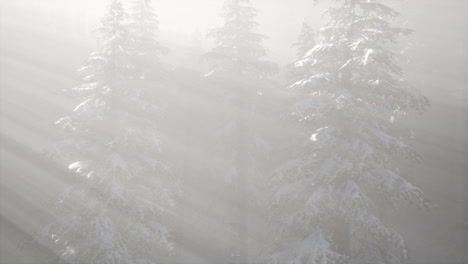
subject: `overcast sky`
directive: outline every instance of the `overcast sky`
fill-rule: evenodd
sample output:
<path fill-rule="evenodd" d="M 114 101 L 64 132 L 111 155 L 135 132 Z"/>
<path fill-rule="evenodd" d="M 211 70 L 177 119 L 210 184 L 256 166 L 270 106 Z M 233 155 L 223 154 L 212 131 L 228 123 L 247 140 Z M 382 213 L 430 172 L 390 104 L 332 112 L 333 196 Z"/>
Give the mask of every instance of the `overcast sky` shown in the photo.
<path fill-rule="evenodd" d="M 407 21 L 407 26 L 416 30 L 413 40 L 417 42 L 427 42 L 432 45 L 443 43 L 445 39 L 456 39 L 455 45 L 461 45 L 468 42 L 468 1 L 464 0 L 391 0 L 402 14 L 401 21 Z M 260 31 L 269 37 L 266 43 L 273 60 L 288 61 L 294 52 L 290 47 L 299 32 L 301 23 L 305 20 L 318 29 L 322 21 L 321 16 L 325 5 L 314 5 L 312 0 L 252 0 L 253 5 L 260 10 L 258 20 L 260 24 Z M 188 40 L 197 32 L 203 36 L 212 28 L 221 25 L 220 13 L 224 0 L 153 0 L 160 18 L 162 35 L 170 42 L 176 37 L 184 41 Z M 3 0 L 0 2 L 12 4 L 21 8 L 27 8 L 49 13 L 55 19 L 74 20 L 81 24 L 86 24 L 86 31 L 90 32 L 97 26 L 106 6 L 109 1 L 102 0 Z M 128 0 L 123 1 L 128 4 Z"/>
<path fill-rule="evenodd" d="M 466 114 L 468 107 L 468 0 L 388 0 L 393 2 L 402 14 L 400 21 L 416 32 L 406 40 L 412 43 L 412 64 L 404 74 L 417 81 L 414 85 L 430 98 L 432 106 L 424 116 L 426 125 L 418 130 L 429 135 L 427 142 L 433 143 L 425 154 L 427 181 L 431 183 L 436 191 L 428 191 L 461 200 L 464 207 L 457 207 L 449 200 L 449 208 L 430 213 L 436 217 L 426 215 L 410 218 L 418 220 L 423 218 L 433 224 L 419 226 L 416 220 L 413 225 L 404 215 L 401 221 L 413 256 L 425 263 L 443 263 L 443 257 L 454 251 L 464 255 L 462 248 L 467 243 L 463 233 L 451 228 L 459 222 L 458 215 L 466 215 L 466 185 L 457 183 L 466 183 L 466 153 L 468 124 Z M 9 112 L 26 126 L 2 126 L 2 133 L 7 128 L 17 141 L 39 152 L 45 144 L 42 136 L 58 132 L 52 125 L 55 120 L 73 109 L 63 98 L 52 92 L 76 85 L 79 80 L 75 70 L 83 65 L 91 52 L 96 49 L 95 40 L 91 33 L 99 24 L 109 0 L 0 0 L 0 71 L 0 83 L 3 89 L 0 97 L 3 101 L 2 108 L 8 100 Z M 270 59 L 283 66 L 293 60 L 295 52 L 291 47 L 300 30 L 301 24 L 305 19 L 317 30 L 323 22 L 321 15 L 325 5 L 314 6 L 313 0 L 252 0 L 253 6 L 259 9 L 260 32 L 270 37 L 265 44 L 270 51 Z M 171 55 L 183 49 L 176 46 L 187 45 L 192 35 L 198 30 L 202 39 L 209 29 L 223 25 L 220 13 L 224 0 L 153 0 L 160 19 L 163 43 L 171 48 Z M 50 129 L 43 135 L 35 129 L 29 131 L 29 126 Z M 35 218 L 29 215 L 18 220 L 36 222 Z M 30 184 L 32 175 L 22 175 L 25 183 Z M 50 184 L 35 174 L 36 182 Z M 31 195 L 27 184 L 21 194 Z M 463 240 L 465 244 L 455 243 L 455 239 Z M 20 196 L 10 196 L 16 202 Z M 321 0 L 326 4 L 334 0 Z M 439 232 L 430 235 L 434 228 Z M 205 45 L 209 45 L 209 40 L 204 39 Z M 451 242 L 439 242 L 444 239 Z M 416 71 L 419 75 L 411 76 Z"/>

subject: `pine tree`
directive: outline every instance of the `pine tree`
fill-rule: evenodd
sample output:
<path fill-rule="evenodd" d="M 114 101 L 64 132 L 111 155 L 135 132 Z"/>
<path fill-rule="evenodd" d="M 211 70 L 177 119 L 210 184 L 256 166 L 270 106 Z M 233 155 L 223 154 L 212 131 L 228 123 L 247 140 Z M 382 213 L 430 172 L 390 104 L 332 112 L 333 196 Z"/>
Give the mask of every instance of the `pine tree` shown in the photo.
<path fill-rule="evenodd" d="M 398 37 L 411 34 L 411 30 L 392 26 L 392 20 L 399 14 L 388 6 L 377 0 L 339 0 L 336 7 L 329 8 L 326 12 L 330 20 L 320 31 L 317 45 L 294 65 L 307 75 L 290 86 L 300 98 L 294 105 L 294 115 L 303 123 L 302 127 L 308 134 L 303 140 L 291 146 L 291 158 L 277 170 L 274 182 L 276 189 L 273 208 L 278 230 L 278 238 L 269 251 L 269 263 L 377 263 L 394 264 L 403 262 L 408 258 L 403 239 L 397 232 L 384 225 L 378 215 L 380 202 L 385 201 L 387 205 L 395 207 L 405 201 L 416 201 L 423 206 L 427 205 L 421 191 L 411 183 L 400 167 L 403 158 L 418 160 L 418 156 L 393 129 L 398 118 L 412 111 L 423 112 L 428 104 L 427 98 L 422 96 L 403 79 L 401 68 L 397 65 L 392 46 L 397 43 Z"/>
<path fill-rule="evenodd" d="M 306 56 L 309 51 L 316 45 L 315 34 L 314 29 L 305 22 L 302 25 L 301 31 L 296 41 L 292 46 L 297 48 L 297 60 L 299 60 L 304 56 Z M 305 78 L 308 73 L 303 67 L 294 67 L 294 63 L 292 63 L 287 66 L 287 78 L 288 82 L 292 83 L 300 80 L 303 78 Z"/>
<path fill-rule="evenodd" d="M 133 65 L 135 54 L 147 54 L 140 46 L 136 46 L 127 25 L 128 17 L 119 0 L 112 0 L 98 30 L 101 45 L 98 51 L 92 54 L 86 65 L 80 71 L 84 76 L 82 84 L 72 90 L 83 100 L 74 110 L 70 116 L 61 119 L 56 123 L 64 130 L 64 140 L 56 144 L 53 152 L 69 164 L 68 168 L 75 173 L 77 183 L 65 192 L 59 204 L 63 216 L 45 228 L 40 237 L 42 242 L 49 242 L 58 262 L 71 263 L 157 263 L 174 248 L 171 239 L 171 232 L 165 223 L 174 204 L 173 199 L 174 177 L 170 168 L 161 157 L 161 141 L 158 137 L 158 131 L 147 115 L 157 109 L 145 95 L 146 86 L 142 84 L 143 71 L 139 65 Z"/>
<path fill-rule="evenodd" d="M 145 77 L 150 77 L 162 70 L 162 65 L 158 56 L 166 54 L 169 50 L 160 43 L 159 38 L 159 21 L 154 9 L 151 5 L 151 0 L 134 0 L 131 2 L 130 13 L 130 29 L 134 43 L 133 44 L 135 51 L 136 64 L 142 69 L 153 72 L 152 74 Z"/>
<path fill-rule="evenodd" d="M 223 10 L 223 16 L 225 21 L 224 26 L 211 31 L 208 36 L 215 40 L 215 46 L 212 51 L 206 54 L 206 58 L 210 63 L 212 74 L 233 76 L 250 79 L 265 78 L 271 75 L 275 70 L 275 64 L 261 59 L 267 55 L 267 51 L 261 42 L 267 38 L 264 35 L 257 33 L 258 23 L 254 20 L 257 15 L 258 11 L 250 5 L 250 0 L 228 0 L 225 4 Z"/>
<path fill-rule="evenodd" d="M 276 70 L 275 64 L 264 59 L 267 55 L 267 51 L 262 42 L 267 38 L 257 32 L 258 24 L 255 20 L 258 10 L 251 6 L 249 0 L 227 0 L 223 9 L 224 25 L 210 32 L 208 36 L 214 39 L 215 47 L 204 56 L 210 64 L 210 73 L 206 75 L 216 84 L 217 93 L 221 93 L 219 101 L 223 102 L 220 118 L 223 123 L 214 136 L 219 140 L 216 160 L 221 176 L 225 178 L 227 184 L 222 188 L 226 190 L 228 212 L 226 218 L 228 245 L 228 263 L 249 263 L 247 253 L 248 242 L 247 231 L 248 207 L 257 202 L 253 202 L 255 190 L 254 183 L 260 174 L 261 168 L 268 151 L 268 144 L 263 137 L 256 132 L 261 130 L 264 122 L 258 112 L 262 107 L 263 103 L 262 88 L 269 86 L 268 79 Z"/>
<path fill-rule="evenodd" d="M 315 33 L 312 27 L 305 22 L 302 25 L 301 32 L 293 46 L 297 48 L 297 57 L 300 58 L 305 55 L 309 51 L 316 45 L 315 37 Z"/>

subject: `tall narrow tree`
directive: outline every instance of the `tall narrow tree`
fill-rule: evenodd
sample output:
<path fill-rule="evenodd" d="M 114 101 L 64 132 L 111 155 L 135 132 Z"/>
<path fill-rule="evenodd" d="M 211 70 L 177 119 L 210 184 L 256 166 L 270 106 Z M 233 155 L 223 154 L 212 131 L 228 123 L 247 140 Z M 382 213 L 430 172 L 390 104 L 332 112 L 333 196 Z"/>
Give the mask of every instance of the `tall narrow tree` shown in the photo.
<path fill-rule="evenodd" d="M 296 60 L 300 60 L 302 57 L 306 56 L 309 51 L 316 45 L 315 33 L 313 28 L 305 22 L 302 25 L 301 31 L 294 44 L 293 45 L 297 50 L 296 56 Z M 306 77 L 308 73 L 306 68 L 302 67 L 295 67 L 294 63 L 292 63 L 287 66 L 287 77 L 289 84 L 300 80 Z"/>
<path fill-rule="evenodd" d="M 77 183 L 66 192 L 59 204 L 63 217 L 48 226 L 41 235 L 41 240 L 49 244 L 60 263 L 157 263 L 172 249 L 171 232 L 164 223 L 164 214 L 168 213 L 173 205 L 173 195 L 171 189 L 173 178 L 170 167 L 160 158 L 161 144 L 157 129 L 147 115 L 156 109 L 144 94 L 147 87 L 136 81 L 144 76 L 139 65 L 134 64 L 135 51 L 143 49 L 135 45 L 127 26 L 128 17 L 119 0 L 112 0 L 102 21 L 102 25 L 98 30 L 101 45 L 98 51 L 92 54 L 86 65 L 80 71 L 84 76 L 82 84 L 72 90 L 83 100 L 74 110 L 70 116 L 61 119 L 56 123 L 64 130 L 64 139 L 56 145 L 55 153 L 68 163 L 68 168 L 76 175 Z"/>
<path fill-rule="evenodd" d="M 269 253 L 270 263 L 403 263 L 407 257 L 403 239 L 398 233 L 384 225 L 378 215 L 379 201 L 384 200 L 394 208 L 403 201 L 416 200 L 422 205 L 427 205 L 421 191 L 409 182 L 404 172 L 400 169 L 401 157 L 418 161 L 418 156 L 392 128 L 399 117 L 413 110 L 423 112 L 429 102 L 403 79 L 401 69 L 397 64 L 391 47 L 401 35 L 409 35 L 411 30 L 393 26 L 391 20 L 399 14 L 380 0 L 338 0 L 338 5 L 327 10 L 330 20 L 320 31 L 317 45 L 302 58 L 295 63 L 295 67 L 303 69 L 307 76 L 289 86 L 301 97 L 294 105 L 296 116 L 304 125 L 309 134 L 302 142 L 291 147 L 292 158 L 278 169 L 275 179 L 276 193 L 274 206 L 279 228 L 278 240 Z"/>
<path fill-rule="evenodd" d="M 305 55 L 309 51 L 316 45 L 315 34 L 314 30 L 310 25 L 305 22 L 302 25 L 301 31 L 296 41 L 293 45 L 297 50 L 297 57 L 300 58 Z"/>
<path fill-rule="evenodd" d="M 257 15 L 258 11 L 250 5 L 250 0 L 228 0 L 225 4 L 223 9 L 224 25 L 210 32 L 208 36 L 215 40 L 215 47 L 205 55 L 210 63 L 212 74 L 235 76 L 237 78 L 241 76 L 248 78 L 263 78 L 268 77 L 274 72 L 275 68 L 274 64 L 261 59 L 267 55 L 267 51 L 261 42 L 267 38 L 264 35 L 257 33 L 258 23 L 254 20 Z"/>
<path fill-rule="evenodd" d="M 144 72 L 152 71 L 151 74 L 146 74 L 146 77 L 150 77 L 158 74 L 158 70 L 160 71 L 162 65 L 159 60 L 159 56 L 167 53 L 168 49 L 161 44 L 159 40 L 159 21 L 154 9 L 151 4 L 152 0 L 132 0 L 130 8 L 130 29 L 134 43 L 133 44 L 138 67 Z"/>
<path fill-rule="evenodd" d="M 219 158 L 220 169 L 228 184 L 229 199 L 227 223 L 229 245 L 228 253 L 229 263 L 248 263 L 247 250 L 248 245 L 247 230 L 247 214 L 248 206 L 252 204 L 247 197 L 252 197 L 252 180 L 258 172 L 267 149 L 265 141 L 262 137 L 256 134 L 260 118 L 256 111 L 261 107 L 261 91 L 265 81 L 277 69 L 274 64 L 263 59 L 268 53 L 262 42 L 267 38 L 257 32 L 259 23 L 255 21 L 258 11 L 250 5 L 250 0 L 227 0 L 223 9 L 224 25 L 210 32 L 208 36 L 214 40 L 216 46 L 204 56 L 210 64 L 210 72 L 207 76 L 218 82 L 217 88 L 222 89 L 224 106 L 222 119 L 224 123 L 217 135 L 220 140 Z"/>

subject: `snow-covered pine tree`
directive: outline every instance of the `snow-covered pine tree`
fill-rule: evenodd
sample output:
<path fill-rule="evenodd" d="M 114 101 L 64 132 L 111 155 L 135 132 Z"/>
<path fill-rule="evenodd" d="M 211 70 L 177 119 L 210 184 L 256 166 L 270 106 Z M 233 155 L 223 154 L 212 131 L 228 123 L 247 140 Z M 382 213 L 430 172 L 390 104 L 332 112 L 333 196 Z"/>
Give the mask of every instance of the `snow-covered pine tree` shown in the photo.
<path fill-rule="evenodd" d="M 160 43 L 159 38 L 159 21 L 154 9 L 151 4 L 152 0 L 132 0 L 130 8 L 130 31 L 132 35 L 133 43 L 135 54 L 136 63 L 143 73 L 152 72 L 152 74 L 146 74 L 145 78 L 156 75 L 156 77 L 161 70 L 162 63 L 159 60 L 159 56 L 166 54 L 169 50 Z"/>
<path fill-rule="evenodd" d="M 210 73 L 206 75 L 216 84 L 217 93 L 222 93 L 220 100 L 223 104 L 220 113 L 223 123 L 214 137 L 218 139 L 217 159 L 219 174 L 226 179 L 227 185 L 225 186 L 228 200 L 226 221 L 228 242 L 228 250 L 227 255 L 229 263 L 249 263 L 247 250 L 248 246 L 247 235 L 247 214 L 248 206 L 252 206 L 253 194 L 255 193 L 254 182 L 261 173 L 259 172 L 264 164 L 263 159 L 267 157 L 268 143 L 255 131 L 260 131 L 265 120 L 260 119 L 265 116 L 258 114 L 258 110 L 262 108 L 262 89 L 268 85 L 268 79 L 276 70 L 276 64 L 263 59 L 268 53 L 262 43 L 267 37 L 257 32 L 259 23 L 255 20 L 258 12 L 251 4 L 249 0 L 226 0 L 223 10 L 224 25 L 211 31 L 208 36 L 214 40 L 215 44 L 214 48 L 204 56 L 209 63 Z"/>
<path fill-rule="evenodd" d="M 315 34 L 314 29 L 310 25 L 305 22 L 303 22 L 302 26 L 301 31 L 294 44 L 292 45 L 297 49 L 296 58 L 298 60 L 304 56 L 316 45 Z M 308 74 L 307 71 L 304 72 L 306 69 L 298 67 L 294 67 L 294 63 L 292 63 L 287 65 L 287 79 L 288 83 L 292 83 L 302 79 Z"/>
<path fill-rule="evenodd" d="M 57 259 L 53 262 L 64 263 L 159 263 L 167 253 L 173 250 L 170 231 L 164 223 L 165 216 L 171 209 L 174 203 L 171 188 L 173 180 L 171 169 L 160 157 L 161 145 L 156 128 L 147 115 L 157 109 L 143 96 L 145 87 L 138 81 L 142 75 L 141 69 L 132 64 L 135 51 L 139 49 L 134 47 L 131 35 L 126 25 L 128 17 L 119 0 L 112 0 L 102 21 L 102 25 L 98 30 L 101 45 L 98 51 L 93 53 L 85 66 L 80 71 L 84 76 L 82 84 L 72 90 L 83 100 L 74 110 L 70 116 L 60 119 L 57 123 L 64 131 L 64 139 L 55 145 L 54 153 L 69 164 L 68 168 L 76 175 L 77 183 L 65 192 L 59 206 L 62 217 L 45 228 L 40 237 L 41 242 L 48 242 Z"/>
<path fill-rule="evenodd" d="M 304 21 L 302 25 L 301 31 L 296 41 L 293 45 L 293 47 L 296 47 L 297 51 L 297 57 L 300 58 L 303 56 L 316 45 L 314 29 L 308 24 Z"/>
<path fill-rule="evenodd" d="M 383 224 L 377 212 L 382 200 L 394 207 L 404 201 L 417 201 L 422 205 L 427 205 L 420 190 L 411 184 L 400 167 L 402 158 L 419 160 L 414 150 L 403 142 L 403 137 L 395 134 L 393 127 L 398 118 L 413 110 L 423 112 L 429 102 L 403 79 L 401 69 L 397 64 L 392 48 L 400 35 L 409 35 L 412 30 L 393 26 L 391 21 L 399 14 L 381 0 L 339 0 L 337 5 L 328 9 L 326 13 L 330 19 L 326 26 L 320 29 L 316 46 L 294 64 L 296 68 L 303 68 L 308 75 L 289 86 L 302 98 L 294 104 L 294 114 L 310 133 L 302 142 L 291 147 L 291 158 L 277 170 L 275 181 L 276 191 L 274 209 L 279 231 L 278 238 L 268 253 L 269 263 L 361 263 L 378 263 L 393 264 L 406 262 L 407 254 L 403 239 L 398 233 Z"/>
<path fill-rule="evenodd" d="M 215 40 L 215 47 L 205 55 L 206 59 L 210 62 L 211 70 L 210 75 L 233 76 L 237 79 L 241 77 L 244 79 L 256 79 L 269 77 L 275 70 L 275 64 L 261 59 L 267 55 L 267 51 L 262 43 L 267 37 L 258 33 L 257 30 L 259 24 L 255 21 L 258 11 L 250 5 L 250 0 L 226 0 L 223 10 L 224 25 L 211 31 L 208 36 Z"/>

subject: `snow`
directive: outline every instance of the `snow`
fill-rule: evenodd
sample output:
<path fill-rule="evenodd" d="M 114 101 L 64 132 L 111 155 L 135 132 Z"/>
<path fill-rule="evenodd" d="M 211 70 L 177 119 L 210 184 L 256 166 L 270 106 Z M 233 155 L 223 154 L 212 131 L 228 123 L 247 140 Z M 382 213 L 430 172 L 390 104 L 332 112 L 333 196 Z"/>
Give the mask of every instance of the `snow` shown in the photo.
<path fill-rule="evenodd" d="M 394 37 L 383 25 L 387 25 L 382 17 L 363 13 L 356 18 L 336 7 L 337 20 L 331 20 L 320 32 L 318 45 L 303 48 L 302 54 L 290 66 L 297 74 L 291 79 L 288 92 L 293 96 L 278 99 L 282 113 L 278 115 L 260 103 L 239 106 L 238 88 L 250 88 L 248 95 L 259 101 L 270 99 L 277 92 L 267 80 L 273 65 L 264 59 L 267 53 L 261 42 L 264 37 L 244 24 L 253 25 L 254 10 L 249 8 L 235 18 L 237 12 L 227 12 L 224 25 L 209 34 L 215 41 L 215 47 L 207 54 L 211 65 L 206 77 L 220 77 L 202 80 L 224 94 L 209 100 L 220 104 L 225 112 L 219 113 L 217 120 L 203 129 L 167 135 L 166 127 L 183 121 L 183 128 L 194 126 L 190 121 L 167 114 L 143 91 L 147 87 L 156 90 L 165 85 L 149 83 L 154 77 L 149 69 L 141 69 L 133 62 L 154 53 L 142 47 L 161 47 L 157 41 L 157 21 L 154 13 L 139 13 L 128 21 L 119 1 L 113 1 L 103 23 L 99 51 L 92 54 L 85 67 L 81 68 L 83 83 L 75 89 L 81 101 L 70 115 L 55 122 L 63 129 L 66 138 L 56 146 L 55 153 L 68 164 L 69 170 L 82 176 L 70 191 L 65 191 L 59 205 L 72 212 L 53 223 L 45 234 L 54 254 L 71 263 L 151 263 L 153 252 L 169 253 L 177 248 L 169 222 L 177 217 L 179 174 L 201 183 L 184 185 L 189 194 L 211 191 L 215 184 L 226 185 L 242 197 L 255 197 L 269 204 L 252 201 L 253 207 L 261 217 L 270 213 L 272 234 L 279 236 L 269 242 L 265 264 L 325 264 L 342 262 L 348 257 L 337 252 L 336 221 L 341 218 L 349 227 L 349 239 L 352 244 L 350 263 L 380 263 L 384 258 L 377 254 L 373 245 L 385 241 L 396 256 L 393 264 L 405 258 L 404 244 L 399 235 L 384 225 L 375 212 L 375 203 L 381 200 L 393 205 L 415 200 L 424 204 L 423 192 L 406 179 L 394 163 L 394 156 L 418 159 L 416 152 L 394 134 L 392 129 L 401 114 L 425 104 L 416 92 L 407 91 L 403 81 L 394 76 L 398 69 L 384 45 Z M 209 138 L 210 148 L 201 150 L 199 144 L 181 140 L 185 136 L 197 142 L 203 136 Z M 126 25 L 139 22 L 153 29 L 138 33 Z M 295 123 L 289 127 L 281 127 L 290 109 Z M 163 89 L 158 100 L 165 101 L 173 91 Z M 239 31 L 246 36 L 241 44 L 235 41 Z M 167 101 L 176 109 L 187 102 Z M 233 117 L 243 113 L 248 126 Z M 205 172 L 211 177 L 209 182 L 200 180 Z M 239 179 L 245 180 L 245 186 L 235 186 Z M 232 236 L 240 236 L 236 230 L 228 229 Z M 173 161 L 182 165 L 182 169 L 172 166 Z M 245 135 L 237 136 L 245 126 Z M 166 143 L 170 152 L 162 151 Z M 241 52 L 239 47 L 245 47 L 248 52 Z M 355 1 L 358 6 L 366 1 Z M 234 5 L 240 1 L 229 1 Z M 257 114 L 261 110 L 268 114 Z"/>
<path fill-rule="evenodd" d="M 370 55 L 375 54 L 375 51 L 372 49 L 368 49 L 365 54 L 361 60 L 361 64 L 366 65 L 367 65 L 369 61 Z"/>

